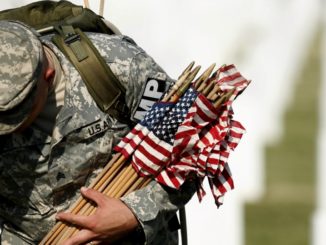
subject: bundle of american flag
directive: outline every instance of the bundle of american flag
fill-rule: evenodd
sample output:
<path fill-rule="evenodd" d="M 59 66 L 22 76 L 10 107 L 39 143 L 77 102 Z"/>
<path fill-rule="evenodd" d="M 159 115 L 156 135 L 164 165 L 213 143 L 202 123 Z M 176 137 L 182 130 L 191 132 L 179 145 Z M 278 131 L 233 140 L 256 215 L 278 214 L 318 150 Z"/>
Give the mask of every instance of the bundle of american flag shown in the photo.
<path fill-rule="evenodd" d="M 222 204 L 224 194 L 234 187 L 233 181 L 227 160 L 230 153 L 238 144 L 245 130 L 241 123 L 233 119 L 232 101 L 249 85 L 250 81 L 246 80 L 237 70 L 234 65 L 223 65 L 214 72 L 215 63 L 206 69 L 201 76 L 193 82 L 200 68 L 199 65 L 193 69 L 193 61 L 183 72 L 173 86 L 166 94 L 162 100 L 154 104 L 146 114 L 143 120 L 136 125 L 120 142 L 114 149 L 117 153 L 93 182 L 90 187 L 99 191 L 109 196 L 118 198 L 147 185 L 152 178 L 163 185 L 178 189 L 186 180 L 197 181 L 198 185 L 197 193 L 200 201 L 205 193 L 202 183 L 207 178 L 213 195 L 218 206 Z M 59 221 L 42 241 L 41 244 L 57 244 L 72 236 L 78 231 L 78 227 L 71 227 Z M 75 214 L 92 215 L 97 208 L 91 203 L 81 197 L 69 211 Z"/>
<path fill-rule="evenodd" d="M 246 88 L 249 82 L 241 76 L 234 66 L 222 66 L 212 77 L 207 80 L 205 86 L 200 87 L 199 81 L 195 82 L 194 87 L 190 87 L 176 103 L 166 102 L 160 102 L 156 103 L 141 122 L 116 146 L 115 150 L 122 153 L 125 158 L 132 158 L 131 162 L 134 168 L 142 176 L 154 177 L 161 184 L 177 189 L 181 186 L 188 177 L 195 175 L 201 184 L 206 175 L 218 206 L 220 204 L 222 195 L 233 187 L 233 182 L 227 161 L 230 151 L 236 147 L 244 132 L 243 126 L 238 122 L 233 120 L 232 103 L 236 96 Z M 216 107 L 212 102 L 224 97 L 211 98 L 208 92 L 212 92 L 213 87 L 217 87 L 218 91 L 213 91 L 213 96 L 217 92 L 225 96 L 223 101 L 219 100 Z M 204 193 L 202 188 L 198 190 L 200 200 Z M 201 88 L 206 88 L 206 92 Z"/>

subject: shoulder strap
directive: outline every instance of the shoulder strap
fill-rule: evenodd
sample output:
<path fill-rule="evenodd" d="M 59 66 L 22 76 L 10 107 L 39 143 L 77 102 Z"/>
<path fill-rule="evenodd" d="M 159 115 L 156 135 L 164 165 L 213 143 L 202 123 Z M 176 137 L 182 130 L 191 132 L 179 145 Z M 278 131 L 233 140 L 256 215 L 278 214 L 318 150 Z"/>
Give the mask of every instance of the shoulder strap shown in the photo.
<path fill-rule="evenodd" d="M 120 83 L 112 72 L 110 68 L 89 39 L 80 29 L 68 26 L 62 26 L 56 27 L 57 33 L 53 37 L 53 41 L 66 56 L 74 65 L 85 82 L 88 90 L 101 110 L 124 122 L 129 122 L 129 111 L 124 101 L 125 91 L 124 87 Z"/>

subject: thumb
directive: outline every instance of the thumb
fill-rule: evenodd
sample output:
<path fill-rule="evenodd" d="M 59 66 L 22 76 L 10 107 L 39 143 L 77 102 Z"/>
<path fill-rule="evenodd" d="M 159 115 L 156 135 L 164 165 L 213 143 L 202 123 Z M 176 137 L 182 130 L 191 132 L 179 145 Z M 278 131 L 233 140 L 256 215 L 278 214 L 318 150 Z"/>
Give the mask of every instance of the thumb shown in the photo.
<path fill-rule="evenodd" d="M 93 189 L 85 187 L 82 187 L 81 190 L 82 195 L 86 198 L 96 203 L 98 207 L 102 206 L 104 205 L 104 201 L 106 196 L 104 194 L 97 191 Z"/>

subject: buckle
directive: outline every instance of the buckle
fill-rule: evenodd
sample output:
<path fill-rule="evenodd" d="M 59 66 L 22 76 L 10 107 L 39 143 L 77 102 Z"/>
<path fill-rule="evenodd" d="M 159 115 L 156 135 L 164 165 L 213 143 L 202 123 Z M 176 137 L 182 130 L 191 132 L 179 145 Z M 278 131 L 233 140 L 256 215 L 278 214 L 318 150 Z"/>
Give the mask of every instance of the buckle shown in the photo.
<path fill-rule="evenodd" d="M 64 42 L 69 45 L 74 42 L 76 41 L 80 41 L 81 39 L 79 34 L 71 33 L 69 33 L 65 35 Z"/>

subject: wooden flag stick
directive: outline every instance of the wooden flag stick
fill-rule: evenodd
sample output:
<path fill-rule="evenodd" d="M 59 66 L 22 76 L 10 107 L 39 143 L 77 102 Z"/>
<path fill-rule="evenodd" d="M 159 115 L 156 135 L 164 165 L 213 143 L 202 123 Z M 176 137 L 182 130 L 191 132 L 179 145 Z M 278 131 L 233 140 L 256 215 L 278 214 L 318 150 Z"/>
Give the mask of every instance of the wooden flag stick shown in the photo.
<path fill-rule="evenodd" d="M 85 8 L 89 8 L 90 7 L 89 4 L 89 0 L 84 0 L 83 3 L 84 1 L 84 6 Z"/>
<path fill-rule="evenodd" d="M 98 192 L 103 192 L 103 191 L 106 187 L 107 186 L 114 181 L 114 180 L 121 170 L 122 172 L 124 168 L 126 168 L 127 163 L 126 161 L 122 161 L 113 171 L 109 171 L 111 172 L 111 175 L 109 175 L 109 173 L 103 177 L 103 180 L 100 186 L 96 189 L 94 189 L 100 191 Z"/>
<path fill-rule="evenodd" d="M 201 93 L 206 87 L 207 86 L 210 79 L 211 78 L 208 78 L 204 80 L 197 89 L 197 91 Z"/>
<path fill-rule="evenodd" d="M 190 86 L 193 80 L 199 71 L 201 67 L 199 66 L 198 66 L 194 68 L 194 69 L 184 81 L 183 83 L 177 91 L 171 96 L 170 101 L 171 102 L 177 102 L 179 98 L 183 95 Z"/>
<path fill-rule="evenodd" d="M 207 97 L 208 98 L 206 99 L 213 100 L 213 96 L 216 95 L 218 96 L 217 92 L 221 91 L 220 90 L 220 89 L 218 84 L 215 84 L 214 87 L 210 92 Z"/>
<path fill-rule="evenodd" d="M 120 186 L 120 189 L 116 189 L 111 195 L 112 197 L 119 198 L 123 196 L 128 190 L 131 186 L 133 186 L 136 182 L 138 178 L 138 174 L 134 171 L 133 172 L 129 179 L 124 185 Z"/>
<path fill-rule="evenodd" d="M 111 185 L 106 188 L 103 193 L 108 196 L 111 197 L 113 197 L 113 194 L 123 186 L 128 180 L 132 175 L 133 173 L 133 168 L 131 164 L 130 164 L 120 176 L 118 177 L 116 182 L 111 186 Z"/>
<path fill-rule="evenodd" d="M 104 12 L 104 8 L 105 2 L 104 0 L 100 0 L 99 13 L 100 16 L 103 16 Z"/>
<path fill-rule="evenodd" d="M 213 104 L 215 108 L 218 108 L 219 107 L 226 101 L 231 97 L 234 92 L 236 88 L 233 89 L 229 91 L 225 94 L 216 100 Z"/>
<path fill-rule="evenodd" d="M 208 67 L 202 74 L 200 77 L 198 77 L 194 83 L 194 87 L 197 89 L 199 88 L 201 84 L 209 78 L 216 65 L 214 62 L 213 64 Z"/>
<path fill-rule="evenodd" d="M 218 100 L 216 99 L 220 96 L 222 96 L 218 93 L 213 95 L 210 97 L 210 99 L 212 102 Z"/>
<path fill-rule="evenodd" d="M 180 75 L 179 74 L 178 80 L 182 78 L 181 77 L 185 75 L 185 73 L 190 72 L 193 67 L 195 63 L 193 60 L 185 69 Z"/>
<path fill-rule="evenodd" d="M 213 80 L 215 81 L 215 84 L 218 80 L 220 75 L 221 69 L 222 68 L 226 65 L 225 64 L 222 66 L 211 75 L 211 77 L 207 77 L 203 82 L 202 81 L 199 87 L 198 85 L 197 91 L 202 92 L 203 92 L 203 90 L 207 87 L 209 83 Z"/>
<path fill-rule="evenodd" d="M 145 179 L 143 183 L 141 183 L 138 189 L 144 188 L 145 187 L 150 183 L 152 179 L 150 178 L 146 179 Z"/>
<path fill-rule="evenodd" d="M 210 80 L 207 85 L 201 93 L 207 98 L 208 95 L 213 88 L 215 84 L 214 80 Z"/>
<path fill-rule="evenodd" d="M 166 94 L 162 100 L 164 102 L 166 102 L 170 100 L 170 99 L 175 93 L 184 82 L 191 72 L 192 71 L 188 71 L 182 76 L 181 77 L 181 78 L 177 80 Z"/>
<path fill-rule="evenodd" d="M 94 189 L 91 185 L 89 188 L 93 188 L 93 189 L 101 191 L 100 187 L 102 187 L 104 183 L 106 183 L 113 178 L 112 175 L 114 176 L 113 173 L 122 168 L 126 160 L 126 158 L 122 155 L 120 155 L 118 159 L 113 163 L 109 170 L 106 174 L 102 175 L 100 179 L 96 181 L 96 185 L 93 187 L 95 187 Z"/>
<path fill-rule="evenodd" d="M 219 108 L 225 101 L 226 100 L 226 96 L 224 95 L 220 97 L 214 102 L 213 103 L 213 104 L 215 108 Z"/>
<path fill-rule="evenodd" d="M 143 184 L 144 183 L 148 180 L 150 180 L 150 179 L 142 177 L 139 177 L 130 188 L 126 191 L 125 195 L 127 195 L 132 192 L 138 189 L 142 189 L 141 188 Z"/>
<path fill-rule="evenodd" d="M 197 68 L 196 68 L 193 70 L 188 70 L 193 66 L 192 62 L 185 70 L 179 78 L 174 84 L 171 88 L 170 91 L 168 91 L 162 100 L 164 102 L 166 102 L 170 100 L 170 99 L 176 92 L 184 82 L 196 72 Z"/>

